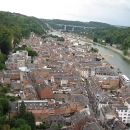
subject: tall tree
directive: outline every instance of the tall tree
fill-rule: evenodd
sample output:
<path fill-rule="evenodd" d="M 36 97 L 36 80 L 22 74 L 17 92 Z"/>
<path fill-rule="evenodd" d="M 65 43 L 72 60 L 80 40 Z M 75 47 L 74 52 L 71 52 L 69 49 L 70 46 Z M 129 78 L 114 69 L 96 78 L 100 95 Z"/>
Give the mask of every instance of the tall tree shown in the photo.
<path fill-rule="evenodd" d="M 12 46 L 11 42 L 12 38 L 12 35 L 10 30 L 4 26 L 0 25 L 0 48 L 2 53 L 8 55 L 10 50 L 12 49 Z"/>
<path fill-rule="evenodd" d="M 26 119 L 27 124 L 31 126 L 31 130 L 35 130 L 36 127 L 35 122 L 35 117 L 32 112 L 26 112 L 24 116 L 25 121 Z"/>
<path fill-rule="evenodd" d="M 94 37 L 93 42 L 98 42 L 97 37 Z"/>
<path fill-rule="evenodd" d="M 20 111 L 19 110 L 20 113 L 19 114 L 21 118 L 23 118 L 26 112 L 26 107 L 24 101 L 21 102 Z"/>
<path fill-rule="evenodd" d="M 0 98 L 0 103 L 2 107 L 1 110 L 1 114 L 5 115 L 10 111 L 10 107 L 8 99 L 4 98 Z"/>

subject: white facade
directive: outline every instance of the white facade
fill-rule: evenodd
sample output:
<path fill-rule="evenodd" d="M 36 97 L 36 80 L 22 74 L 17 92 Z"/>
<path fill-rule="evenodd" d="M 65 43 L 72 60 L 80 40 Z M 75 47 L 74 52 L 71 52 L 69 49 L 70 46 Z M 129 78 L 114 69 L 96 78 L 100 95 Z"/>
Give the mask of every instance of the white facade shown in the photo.
<path fill-rule="evenodd" d="M 121 118 L 123 123 L 130 123 L 130 109 L 124 109 L 126 108 L 122 109 L 119 110 L 117 108 L 116 111 L 117 112 L 119 117 Z"/>
<path fill-rule="evenodd" d="M 123 107 L 122 105 L 122 107 L 118 109 L 118 106 L 116 110 L 116 111 L 121 119 L 122 119 L 122 122 L 126 123 L 130 123 L 130 105 L 126 100 Z"/>

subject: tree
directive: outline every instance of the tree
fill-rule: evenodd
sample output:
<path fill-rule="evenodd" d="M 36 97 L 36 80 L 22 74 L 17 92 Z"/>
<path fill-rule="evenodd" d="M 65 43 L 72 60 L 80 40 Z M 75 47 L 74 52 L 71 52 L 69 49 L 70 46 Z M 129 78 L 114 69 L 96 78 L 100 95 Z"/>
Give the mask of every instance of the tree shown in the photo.
<path fill-rule="evenodd" d="M 18 118 L 13 118 L 7 121 L 7 122 L 10 126 L 12 128 L 18 128 L 22 125 L 27 124 L 27 123 L 24 119 Z"/>
<path fill-rule="evenodd" d="M 26 120 L 27 124 L 31 126 L 31 130 L 35 130 L 36 126 L 35 125 L 35 117 L 32 112 L 26 112 L 24 115 L 24 119 Z"/>
<path fill-rule="evenodd" d="M 10 100 L 11 102 L 15 101 L 15 97 L 11 97 Z"/>
<path fill-rule="evenodd" d="M 12 39 L 11 29 L 10 31 L 7 27 L 3 26 L 0 24 L 0 48 L 2 53 L 8 55 L 10 50 L 12 49 L 11 41 Z"/>
<path fill-rule="evenodd" d="M 49 62 L 49 58 L 46 58 L 46 61 Z"/>
<path fill-rule="evenodd" d="M 3 114 L 3 108 L 1 104 L 0 105 L 0 116 L 4 115 Z"/>
<path fill-rule="evenodd" d="M 5 125 L 3 125 L 2 130 L 10 130 L 10 126 L 7 124 Z"/>
<path fill-rule="evenodd" d="M 0 114 L 0 124 L 5 124 L 7 121 L 6 116 L 1 116 Z"/>
<path fill-rule="evenodd" d="M 112 69 L 114 69 L 114 67 L 112 66 L 109 67 Z"/>
<path fill-rule="evenodd" d="M 106 43 L 111 43 L 111 38 L 110 37 L 106 37 L 105 40 Z"/>
<path fill-rule="evenodd" d="M 26 112 L 26 107 L 24 103 L 24 101 L 21 102 L 20 111 L 19 110 L 20 114 L 19 112 L 20 117 L 22 117 L 23 118 Z"/>
<path fill-rule="evenodd" d="M 28 55 L 33 57 L 38 55 L 36 51 L 30 50 L 28 50 Z"/>
<path fill-rule="evenodd" d="M 3 87 L 2 92 L 7 93 L 9 89 L 7 87 Z"/>
<path fill-rule="evenodd" d="M 98 53 L 99 50 L 97 48 L 93 48 L 92 51 L 96 53 Z"/>
<path fill-rule="evenodd" d="M 128 50 L 124 50 L 124 55 L 128 55 Z"/>
<path fill-rule="evenodd" d="M 0 98 L 0 103 L 2 107 L 1 110 L 3 115 L 5 115 L 9 112 L 10 108 L 9 102 L 8 99 L 4 98 Z"/>
<path fill-rule="evenodd" d="M 126 51 L 130 46 L 130 37 L 126 38 L 125 38 L 123 45 L 123 47 Z"/>
<path fill-rule="evenodd" d="M 97 37 L 94 37 L 93 42 L 98 42 Z"/>
<path fill-rule="evenodd" d="M 6 42 L 8 41 L 3 41 L 1 44 L 0 49 L 1 47 L 1 52 L 7 55 L 8 55 L 10 51 L 12 48 L 12 47 L 11 43 Z"/>
<path fill-rule="evenodd" d="M 42 123 L 38 126 L 38 130 L 39 129 L 45 130 L 46 129 L 46 125 L 43 123 Z"/>
<path fill-rule="evenodd" d="M 10 130 L 31 130 L 31 127 L 27 124 L 22 124 L 24 125 L 19 125 L 21 126 L 17 128 L 13 128 Z"/>
<path fill-rule="evenodd" d="M 31 126 L 27 125 L 29 124 L 25 124 L 20 126 L 20 130 L 31 130 Z"/>

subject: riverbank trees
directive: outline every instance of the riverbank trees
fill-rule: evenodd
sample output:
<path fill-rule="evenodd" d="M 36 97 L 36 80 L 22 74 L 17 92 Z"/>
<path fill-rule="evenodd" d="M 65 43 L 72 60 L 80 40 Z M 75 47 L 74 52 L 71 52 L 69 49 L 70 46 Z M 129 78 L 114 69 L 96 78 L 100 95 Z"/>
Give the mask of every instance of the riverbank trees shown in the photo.
<path fill-rule="evenodd" d="M 103 42 L 111 44 L 117 44 L 121 45 L 121 49 L 128 49 L 130 46 L 130 28 L 123 28 L 111 27 L 109 28 L 100 28 L 92 29 L 87 32 L 86 36 L 92 39 L 94 39 L 96 37 L 98 40 L 98 42 Z"/>
<path fill-rule="evenodd" d="M 84 32 L 85 31 L 75 32 L 78 33 L 80 35 L 85 36 L 91 39 L 93 39 L 94 42 L 99 42 L 99 43 L 104 45 L 108 44 L 112 46 L 114 44 L 119 47 L 117 48 L 120 49 L 126 52 L 130 47 L 130 27 L 117 27 L 113 26 L 111 27 L 105 28 L 101 28 L 89 29 Z"/>

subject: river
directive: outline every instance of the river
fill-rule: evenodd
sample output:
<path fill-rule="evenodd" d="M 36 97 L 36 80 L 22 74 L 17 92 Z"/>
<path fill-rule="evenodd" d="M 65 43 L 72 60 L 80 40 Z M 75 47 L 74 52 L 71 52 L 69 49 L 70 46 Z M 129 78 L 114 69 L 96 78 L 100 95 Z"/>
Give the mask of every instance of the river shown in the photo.
<path fill-rule="evenodd" d="M 121 56 L 117 53 L 109 49 L 105 48 L 101 46 L 95 45 L 92 44 L 92 45 L 94 48 L 98 48 L 100 54 L 104 57 L 105 57 L 105 54 L 109 54 L 113 56 L 110 56 L 107 58 L 108 62 L 117 68 L 119 68 L 123 74 L 125 74 L 130 80 L 130 63 L 124 59 L 123 58 L 122 56 Z M 58 32 L 52 32 L 53 35 L 56 35 L 61 36 Z M 82 41 L 79 40 L 80 43 L 83 44 L 86 42 Z"/>

